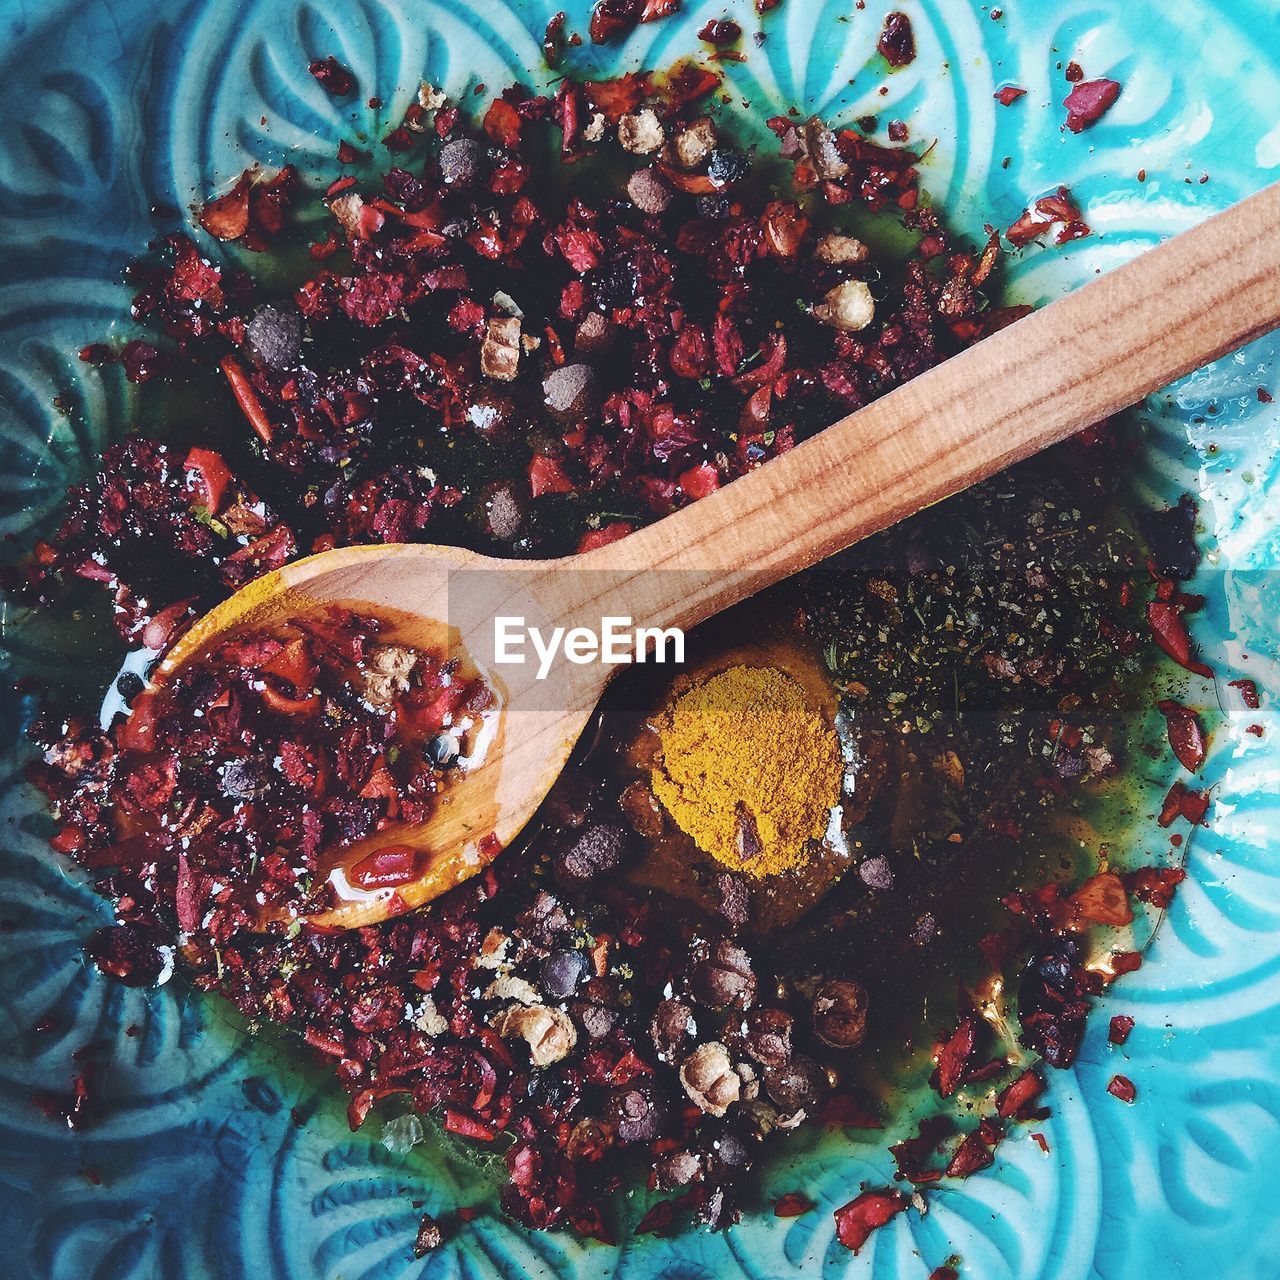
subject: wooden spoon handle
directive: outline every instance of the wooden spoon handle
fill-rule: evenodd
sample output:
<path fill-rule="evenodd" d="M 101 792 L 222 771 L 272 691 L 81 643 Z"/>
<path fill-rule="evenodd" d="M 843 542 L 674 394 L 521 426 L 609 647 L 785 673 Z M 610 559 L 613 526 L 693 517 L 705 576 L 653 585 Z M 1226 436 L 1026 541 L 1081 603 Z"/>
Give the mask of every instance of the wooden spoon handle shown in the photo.
<path fill-rule="evenodd" d="M 746 477 L 633 535 L 578 559 L 579 565 L 619 575 L 609 588 L 584 588 L 582 605 L 632 616 L 637 622 L 688 627 L 817 561 L 1098 421 L 1280 323 L 1280 191 L 1278 183 L 1022 320 L 846 418 Z"/>

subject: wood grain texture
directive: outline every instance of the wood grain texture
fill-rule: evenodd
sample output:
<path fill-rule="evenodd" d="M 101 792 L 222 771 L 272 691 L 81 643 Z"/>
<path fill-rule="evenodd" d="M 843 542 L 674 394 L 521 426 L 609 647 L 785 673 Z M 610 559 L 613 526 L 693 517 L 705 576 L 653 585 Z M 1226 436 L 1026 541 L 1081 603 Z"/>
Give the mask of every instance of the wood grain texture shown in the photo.
<path fill-rule="evenodd" d="M 1278 184 L 1005 329 L 712 495 L 616 543 L 581 556 L 549 561 L 500 561 L 458 549 L 417 545 L 343 548 L 300 561 L 245 588 L 198 623 L 167 657 L 160 679 L 231 627 L 283 617 L 310 603 L 344 603 L 446 620 L 457 642 L 500 689 L 504 704 L 501 732 L 487 763 L 446 794 L 441 810 L 424 828 L 381 832 L 380 843 L 412 843 L 433 853 L 421 885 L 399 890 L 401 900 L 416 906 L 483 867 L 476 843 L 489 832 L 507 844 L 533 815 L 567 759 L 615 667 L 559 662 L 548 680 L 535 680 L 532 667 L 493 666 L 493 617 L 519 613 L 538 625 L 599 625 L 605 615 L 627 616 L 642 625 L 691 627 L 755 592 L 1124 408 L 1157 388 L 1280 324 L 1280 188 Z M 384 916 L 391 894 L 362 894 L 325 919 L 329 923 L 364 924 Z M 332 864 L 338 879 L 350 852 Z"/>
<path fill-rule="evenodd" d="M 896 390 L 709 497 L 581 560 L 619 573 L 619 603 L 634 602 L 635 617 L 688 626 L 1112 414 L 1188 372 L 1280 325 L 1280 187 L 1279 183 L 1029 316 Z M 696 571 L 706 578 L 702 591 L 690 593 L 692 578 L 655 569 Z"/>

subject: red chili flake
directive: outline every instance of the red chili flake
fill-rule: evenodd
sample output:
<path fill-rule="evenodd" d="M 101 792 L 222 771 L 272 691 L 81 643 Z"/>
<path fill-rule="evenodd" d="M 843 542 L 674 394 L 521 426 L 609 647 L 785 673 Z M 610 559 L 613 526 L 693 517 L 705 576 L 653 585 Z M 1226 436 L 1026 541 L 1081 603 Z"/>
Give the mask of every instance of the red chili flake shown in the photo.
<path fill-rule="evenodd" d="M 1108 1083 L 1107 1090 L 1111 1095 L 1126 1103 L 1134 1103 L 1136 1096 L 1136 1089 L 1131 1080 L 1124 1076 L 1116 1074 Z"/>
<path fill-rule="evenodd" d="M 1032 1132 L 1031 1137 L 1045 1154 L 1049 1154 L 1050 1150 L 1049 1144 L 1044 1134 L 1040 1132 Z"/>
<path fill-rule="evenodd" d="M 458 1218 L 463 1222 L 469 1223 L 479 1217 L 483 1209 L 479 1206 L 460 1206 L 457 1211 Z"/>
<path fill-rule="evenodd" d="M 1070 905 L 1079 918 L 1102 925 L 1122 926 L 1132 922 L 1133 914 L 1124 884 L 1119 875 L 1109 871 L 1096 874 L 1084 883 L 1070 898 Z"/>
<path fill-rule="evenodd" d="M 266 444 L 270 444 L 275 430 L 245 371 L 233 357 L 227 355 L 219 362 L 237 401 L 257 436 Z"/>
<path fill-rule="evenodd" d="M 1135 1020 L 1129 1015 L 1115 1015 L 1110 1019 L 1108 1037 L 1110 1043 L 1118 1046 L 1126 1043 L 1135 1025 Z"/>
<path fill-rule="evenodd" d="M 643 6 L 640 18 L 640 23 L 649 23 L 669 16 L 679 11 L 681 7 L 681 0 L 644 0 Z"/>
<path fill-rule="evenodd" d="M 604 44 L 629 34 L 640 21 L 640 0 L 597 0 L 589 21 L 588 32 L 593 43 Z"/>
<path fill-rule="evenodd" d="M 1196 773 L 1206 758 L 1207 745 L 1203 725 L 1197 714 L 1176 701 L 1166 699 L 1158 702 L 1157 707 L 1166 718 L 1168 740 L 1177 759 L 1189 772 Z"/>
<path fill-rule="evenodd" d="M 356 86 L 354 75 L 331 55 L 323 59 L 314 60 L 308 65 L 310 73 L 330 96 L 344 97 L 354 93 Z"/>
<path fill-rule="evenodd" d="M 767 13 L 777 8 L 782 2 L 782 0 L 755 0 L 755 10 L 757 14 L 762 16 Z"/>
<path fill-rule="evenodd" d="M 499 145 L 514 150 L 519 146 L 523 119 L 515 106 L 499 97 L 492 102 L 483 119 L 482 126 L 490 138 Z"/>
<path fill-rule="evenodd" d="M 1083 70 L 1078 63 L 1073 60 L 1068 63 L 1065 69 L 1065 77 L 1068 82 L 1074 84 L 1083 80 L 1084 74 Z"/>
<path fill-rule="evenodd" d="M 1180 816 L 1193 825 L 1204 825 L 1209 804 L 1209 796 L 1207 792 L 1187 789 L 1181 781 L 1176 781 L 1167 793 L 1157 820 L 1161 827 L 1168 827 Z"/>
<path fill-rule="evenodd" d="M 1257 398 L 1260 403 L 1268 404 L 1273 403 L 1273 396 L 1266 388 L 1260 387 L 1257 390 Z"/>
<path fill-rule="evenodd" d="M 942 1265 L 935 1269 L 929 1276 L 929 1280 L 959 1280 L 959 1275 L 955 1268 L 948 1265 Z"/>
<path fill-rule="evenodd" d="M 588 531 L 580 540 L 576 551 L 580 554 L 609 545 L 627 536 L 633 531 L 633 527 L 629 523 L 621 521 L 614 521 L 597 530 Z"/>
<path fill-rule="evenodd" d="M 446 1131 L 479 1141 L 492 1142 L 496 1136 L 495 1131 L 473 1117 L 453 1109 L 445 1109 L 443 1127 Z"/>
<path fill-rule="evenodd" d="M 1229 686 L 1240 690 L 1241 699 L 1246 708 L 1255 710 L 1260 708 L 1260 698 L 1256 683 L 1252 678 L 1241 678 L 1227 682 Z"/>
<path fill-rule="evenodd" d="M 889 122 L 887 129 L 888 136 L 891 141 L 898 143 L 903 143 L 907 141 L 909 136 L 908 128 L 905 122 L 898 120 L 894 120 Z"/>
<path fill-rule="evenodd" d="M 1264 726 L 1256 723 L 1246 726 L 1245 732 L 1259 738 L 1263 737 L 1265 733 Z"/>
<path fill-rule="evenodd" d="M 774 1213 L 777 1218 L 791 1218 L 801 1216 L 816 1207 L 815 1202 L 802 1192 L 793 1192 L 782 1195 L 774 1204 Z"/>
<path fill-rule="evenodd" d="M 246 170 L 226 194 L 207 203 L 202 207 L 199 216 L 200 225 L 210 236 L 223 241 L 235 241 L 245 235 L 249 228 L 251 172 Z"/>
<path fill-rule="evenodd" d="M 742 29 L 739 24 L 731 20 L 713 20 L 707 22 L 698 33 L 698 39 L 718 47 L 730 45 L 741 39 Z"/>
<path fill-rule="evenodd" d="M 558 68 L 565 52 L 565 39 L 564 30 L 567 19 L 565 11 L 558 11 L 547 22 L 542 43 L 544 60 L 549 68 L 554 69 Z"/>
<path fill-rule="evenodd" d="M 1110 959 L 1110 966 L 1113 978 L 1117 978 L 1125 974 L 1136 971 L 1141 967 L 1142 961 L 1141 953 L 1134 951 L 1125 951 L 1121 952 L 1112 952 Z"/>
<path fill-rule="evenodd" d="M 115 351 L 105 343 L 91 343 L 80 350 L 78 354 L 81 361 L 94 365 L 101 365 L 107 363 L 114 362 L 117 358 Z"/>
<path fill-rule="evenodd" d="M 635 1229 L 635 1235 L 652 1235 L 659 1238 L 664 1238 L 675 1234 L 673 1227 L 676 1205 L 672 1200 L 657 1201 L 643 1216 Z"/>
<path fill-rule="evenodd" d="M 416 880 L 421 872 L 421 853 L 408 845 L 392 845 L 371 853 L 354 865 L 347 874 L 350 883 L 360 889 L 368 891 L 405 885 Z"/>
<path fill-rule="evenodd" d="M 911 21 L 905 13 L 895 11 L 887 14 L 877 45 L 879 51 L 891 67 L 896 69 L 908 66 L 916 58 L 916 49 Z"/>
<path fill-rule="evenodd" d="M 1121 87 L 1119 83 L 1108 79 L 1078 82 L 1064 101 L 1068 113 L 1065 125 L 1074 133 L 1078 133 L 1101 118 L 1117 100 Z"/>
<path fill-rule="evenodd" d="M 841 1245 L 857 1253 L 873 1232 L 886 1224 L 907 1206 L 907 1198 L 899 1192 L 887 1189 L 865 1191 L 853 1200 L 834 1211 L 837 1239 Z"/>
<path fill-rule="evenodd" d="M 1148 603 L 1147 610 L 1148 623 L 1154 638 L 1159 647 L 1184 669 L 1211 679 L 1214 672 L 1207 665 L 1192 656 L 1191 642 L 1183 617 L 1183 605 L 1173 602 L 1154 600 Z"/>
<path fill-rule="evenodd" d="M 1045 1088 L 1044 1082 L 1034 1069 L 1027 1069 L 997 1096 L 997 1114 L 1002 1118 L 1029 1118 L 1026 1114 L 1034 1101 L 1038 1098 Z"/>
<path fill-rule="evenodd" d="M 1142 901 L 1164 910 L 1171 904 L 1176 888 L 1186 877 L 1186 871 L 1180 867 L 1144 867 L 1124 874 L 1122 878 L 1130 894 Z"/>
<path fill-rule="evenodd" d="M 358 149 L 346 140 L 342 140 L 339 144 L 337 156 L 339 163 L 343 165 L 355 165 L 368 158 L 368 154 Z"/>
<path fill-rule="evenodd" d="M 1027 95 L 1027 89 L 1010 85 L 1001 87 L 993 96 L 1002 106 L 1009 106 L 1021 98 Z"/>
<path fill-rule="evenodd" d="M 936 1057 L 936 1065 L 930 1079 L 931 1084 L 942 1098 L 950 1096 L 961 1081 L 974 1051 L 977 1027 L 976 1018 L 971 1014 L 961 1018 L 956 1028 L 940 1048 Z"/>
<path fill-rule="evenodd" d="M 972 1132 L 965 1136 L 946 1167 L 944 1176 L 964 1179 L 991 1165 L 995 1159 L 991 1151 L 976 1132 Z"/>
<path fill-rule="evenodd" d="M 833 1128 L 840 1127 L 873 1130 L 883 1129 L 883 1122 L 852 1094 L 843 1092 L 832 1094 L 823 1106 L 821 1117 L 824 1123 Z"/>
<path fill-rule="evenodd" d="M 564 472 L 559 462 L 553 458 L 538 454 L 532 459 L 528 467 L 528 472 L 532 496 L 536 498 L 545 494 L 565 494 L 574 492 L 573 483 Z"/>
<path fill-rule="evenodd" d="M 692 500 L 698 500 L 717 490 L 721 486 L 718 471 L 712 463 L 705 462 L 682 473 L 679 480 L 681 490 Z"/>

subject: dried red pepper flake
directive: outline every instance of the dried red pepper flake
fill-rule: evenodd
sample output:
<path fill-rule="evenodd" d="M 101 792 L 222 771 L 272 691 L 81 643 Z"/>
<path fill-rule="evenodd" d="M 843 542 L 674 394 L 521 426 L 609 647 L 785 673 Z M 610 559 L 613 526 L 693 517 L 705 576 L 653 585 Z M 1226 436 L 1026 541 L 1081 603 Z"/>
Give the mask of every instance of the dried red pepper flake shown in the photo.
<path fill-rule="evenodd" d="M 203 205 L 199 217 L 200 224 L 207 233 L 220 240 L 235 241 L 245 235 L 249 227 L 249 196 L 252 179 L 251 172 L 244 172 L 229 192 Z"/>
<path fill-rule="evenodd" d="M 1192 656 L 1192 643 L 1184 621 L 1182 604 L 1169 601 L 1153 600 L 1148 603 L 1147 610 L 1148 623 L 1157 645 L 1176 662 L 1190 672 L 1208 678 L 1213 676 L 1212 668 Z"/>
<path fill-rule="evenodd" d="M 675 1221 L 676 1202 L 669 1200 L 663 1200 L 655 1203 L 643 1216 L 634 1229 L 635 1235 L 652 1235 L 658 1238 L 665 1238 L 676 1234 Z"/>
<path fill-rule="evenodd" d="M 1209 792 L 1189 789 L 1180 781 L 1176 781 L 1171 787 L 1165 798 L 1157 820 L 1161 827 L 1167 827 L 1180 817 L 1184 819 L 1192 825 L 1206 825 L 1206 817 L 1210 801 Z"/>
<path fill-rule="evenodd" d="M 308 68 L 310 73 L 328 94 L 335 97 L 345 97 L 355 92 L 356 82 L 353 74 L 335 58 L 331 55 L 321 59 L 312 60 Z"/>
<path fill-rule="evenodd" d="M 1158 702 L 1157 707 L 1166 718 L 1168 740 L 1177 759 L 1190 772 L 1196 773 L 1204 762 L 1207 752 L 1207 741 L 1202 722 L 1196 713 L 1183 705 L 1171 699 L 1165 699 Z"/>
<path fill-rule="evenodd" d="M 606 44 L 624 37 L 631 32 L 640 21 L 641 9 L 640 0 L 597 0 L 589 20 L 588 33 L 592 42 L 598 44 Z"/>
<path fill-rule="evenodd" d="M 1027 95 L 1027 90 L 1018 86 L 1008 85 L 1003 86 L 994 93 L 994 97 L 1002 106 L 1009 106 L 1023 97 Z"/>
<path fill-rule="evenodd" d="M 356 887 L 367 891 L 404 885 L 415 881 L 421 873 L 423 857 L 420 851 L 410 846 L 402 845 L 390 845 L 369 854 L 350 868 L 347 879 Z"/>
<path fill-rule="evenodd" d="M 945 1176 L 963 1179 L 992 1165 L 994 1158 L 991 1150 L 977 1132 L 972 1132 L 964 1137 L 945 1169 Z"/>
<path fill-rule="evenodd" d="M 1050 1154 L 1050 1146 L 1044 1134 L 1040 1132 L 1034 1132 L 1029 1136 L 1035 1141 L 1045 1155 Z"/>
<path fill-rule="evenodd" d="M 1116 101 L 1121 91 L 1120 83 L 1107 79 L 1077 82 L 1063 103 L 1067 111 L 1066 125 L 1073 133 L 1079 133 L 1102 117 Z"/>
<path fill-rule="evenodd" d="M 908 1199 L 899 1192 L 888 1189 L 865 1191 L 848 1203 L 834 1211 L 837 1241 L 856 1254 L 864 1245 L 874 1231 L 885 1225 L 908 1205 Z"/>
<path fill-rule="evenodd" d="M 974 1052 L 977 1032 L 977 1018 L 973 1015 L 967 1015 L 961 1018 L 957 1026 L 940 1047 L 935 1058 L 936 1065 L 930 1079 L 933 1088 L 943 1098 L 949 1097 L 963 1080 Z"/>
<path fill-rule="evenodd" d="M 742 28 L 737 22 L 725 19 L 711 19 L 698 31 L 698 39 L 718 47 L 734 44 L 742 38 Z"/>
<path fill-rule="evenodd" d="M 1098 873 L 1091 877 L 1071 895 L 1069 902 L 1075 915 L 1085 921 L 1118 927 L 1131 923 L 1133 915 L 1124 883 L 1119 875 L 1110 871 Z"/>
<path fill-rule="evenodd" d="M 1168 908 L 1172 902 L 1177 886 L 1186 879 L 1186 871 L 1180 867 L 1143 867 L 1124 874 L 1122 878 L 1130 894 L 1139 900 L 1162 909 Z"/>
<path fill-rule="evenodd" d="M 783 1195 L 775 1201 L 773 1210 L 776 1217 L 781 1218 L 791 1218 L 800 1216 L 811 1211 L 816 1207 L 816 1203 L 808 1196 L 801 1192 L 791 1192 Z"/>
<path fill-rule="evenodd" d="M 443 1128 L 448 1132 L 478 1141 L 493 1142 L 497 1135 L 495 1130 L 468 1114 L 448 1107 L 444 1113 Z"/>
<path fill-rule="evenodd" d="M 1032 1105 L 1044 1090 L 1045 1084 L 1036 1070 L 1032 1068 L 1025 1071 L 997 1096 L 997 1114 L 1002 1118 L 1029 1119 Z"/>
<path fill-rule="evenodd" d="M 1136 1100 L 1136 1087 L 1130 1079 L 1122 1075 L 1116 1074 L 1107 1085 L 1107 1092 L 1123 1102 L 1131 1104 Z"/>
<path fill-rule="evenodd" d="M 945 1264 L 936 1268 L 930 1275 L 928 1280 L 959 1280 L 959 1274 L 955 1268 Z"/>
<path fill-rule="evenodd" d="M 1137 970 L 1142 966 L 1142 957 L 1140 953 L 1135 951 L 1124 951 L 1122 952 L 1113 952 L 1110 957 L 1110 968 L 1113 979 Z"/>
<path fill-rule="evenodd" d="M 1135 1020 L 1129 1015 L 1113 1015 L 1109 1022 L 1108 1039 L 1111 1044 L 1119 1046 L 1126 1043 L 1135 1025 Z"/>
<path fill-rule="evenodd" d="M 1239 678 L 1228 682 L 1229 687 L 1238 689 L 1243 703 L 1246 708 L 1253 710 L 1259 709 L 1261 704 L 1256 682 L 1249 678 Z"/>
<path fill-rule="evenodd" d="M 899 11 L 892 11 L 886 17 L 878 41 L 877 48 L 891 68 L 898 69 L 908 66 L 915 60 L 916 52 L 914 33 L 910 19 L 906 14 Z"/>

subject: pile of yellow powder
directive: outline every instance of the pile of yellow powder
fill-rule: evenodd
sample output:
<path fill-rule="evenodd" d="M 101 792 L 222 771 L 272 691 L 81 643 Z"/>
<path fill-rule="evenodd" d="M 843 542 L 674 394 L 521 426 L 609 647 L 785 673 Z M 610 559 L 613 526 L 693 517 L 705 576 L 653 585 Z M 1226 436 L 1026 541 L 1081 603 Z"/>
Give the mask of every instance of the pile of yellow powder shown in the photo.
<path fill-rule="evenodd" d="M 739 665 L 691 686 L 655 719 L 662 750 L 650 777 L 653 791 L 677 825 L 704 851 L 727 867 L 755 878 L 770 877 L 806 862 L 806 843 L 826 832 L 830 810 L 840 797 L 842 765 L 838 736 L 821 711 L 811 704 L 802 685 L 778 669 Z"/>

